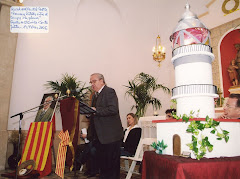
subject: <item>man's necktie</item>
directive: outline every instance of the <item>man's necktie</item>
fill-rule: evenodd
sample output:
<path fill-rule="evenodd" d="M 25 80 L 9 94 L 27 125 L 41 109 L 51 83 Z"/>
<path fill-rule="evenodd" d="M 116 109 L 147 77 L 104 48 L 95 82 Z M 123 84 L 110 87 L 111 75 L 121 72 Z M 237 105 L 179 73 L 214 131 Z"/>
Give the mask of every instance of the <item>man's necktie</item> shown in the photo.
<path fill-rule="evenodd" d="M 40 121 L 42 119 L 45 113 L 45 111 L 42 111 L 39 117 Z"/>
<path fill-rule="evenodd" d="M 92 107 L 96 107 L 96 102 L 99 95 L 99 94 L 100 93 L 96 92 L 93 99 L 92 103 Z"/>
<path fill-rule="evenodd" d="M 96 92 L 95 95 L 97 99 L 99 95 L 99 92 Z"/>

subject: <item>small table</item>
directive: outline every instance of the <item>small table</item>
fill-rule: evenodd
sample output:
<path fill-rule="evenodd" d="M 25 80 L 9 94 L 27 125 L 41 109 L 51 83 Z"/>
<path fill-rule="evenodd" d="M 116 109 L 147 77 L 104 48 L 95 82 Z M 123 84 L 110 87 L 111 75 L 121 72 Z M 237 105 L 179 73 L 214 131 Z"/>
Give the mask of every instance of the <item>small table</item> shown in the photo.
<path fill-rule="evenodd" d="M 216 179 L 236 178 L 240 178 L 240 156 L 234 157 L 209 158 L 203 158 L 199 160 L 194 159 L 168 155 L 161 155 L 157 154 L 153 151 L 146 151 L 143 156 L 142 169 L 142 179 L 154 179 L 163 178 L 172 179 L 170 178 L 177 179 L 198 179 L 200 178 L 204 179 L 209 178 Z"/>

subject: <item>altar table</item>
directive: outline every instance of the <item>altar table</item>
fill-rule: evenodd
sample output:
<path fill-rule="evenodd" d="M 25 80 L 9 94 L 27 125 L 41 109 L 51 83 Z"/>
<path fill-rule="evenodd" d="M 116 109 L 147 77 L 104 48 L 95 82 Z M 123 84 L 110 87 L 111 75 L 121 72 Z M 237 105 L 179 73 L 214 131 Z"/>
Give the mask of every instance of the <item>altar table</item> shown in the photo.
<path fill-rule="evenodd" d="M 240 178 L 240 156 L 234 157 L 209 158 L 203 158 L 199 160 L 194 159 L 168 155 L 161 155 L 157 154 L 153 151 L 146 151 L 143 156 L 142 169 L 142 179 L 158 179 L 162 178 L 171 179 L 221 179 Z"/>

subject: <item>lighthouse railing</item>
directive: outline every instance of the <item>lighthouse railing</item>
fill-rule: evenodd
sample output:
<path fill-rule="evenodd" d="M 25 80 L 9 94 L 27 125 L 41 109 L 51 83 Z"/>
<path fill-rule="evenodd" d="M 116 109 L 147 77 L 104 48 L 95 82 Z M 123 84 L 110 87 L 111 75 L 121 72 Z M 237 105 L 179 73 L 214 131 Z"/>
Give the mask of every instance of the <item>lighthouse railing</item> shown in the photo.
<path fill-rule="evenodd" d="M 178 86 L 172 89 L 172 94 L 173 98 L 175 96 L 183 95 L 196 94 L 217 94 L 217 87 L 215 85 L 209 84 L 191 84 L 189 85 L 184 85 Z"/>

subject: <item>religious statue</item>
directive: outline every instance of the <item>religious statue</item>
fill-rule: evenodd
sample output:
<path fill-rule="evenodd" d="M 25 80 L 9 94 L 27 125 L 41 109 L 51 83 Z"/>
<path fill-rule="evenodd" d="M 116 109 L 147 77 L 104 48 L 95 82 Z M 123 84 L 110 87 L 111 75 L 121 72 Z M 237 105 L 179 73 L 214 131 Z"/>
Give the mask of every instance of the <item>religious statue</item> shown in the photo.
<path fill-rule="evenodd" d="M 238 84 L 238 74 L 237 70 L 240 68 L 236 65 L 236 61 L 233 59 L 230 63 L 230 64 L 227 70 L 229 72 L 229 76 L 231 83 L 232 81 L 233 86 L 237 86 Z"/>
<path fill-rule="evenodd" d="M 237 69 L 239 77 L 240 75 L 240 44 L 236 44 L 234 45 L 237 51 L 236 58 L 235 57 L 236 65 L 237 67 L 238 65 L 238 71 Z"/>

